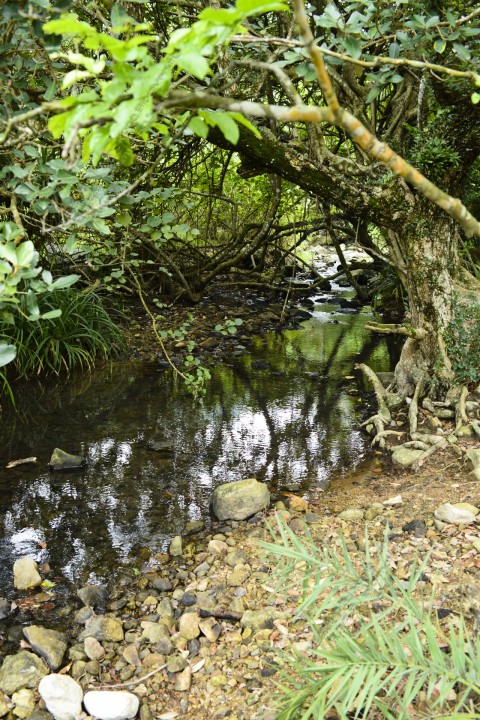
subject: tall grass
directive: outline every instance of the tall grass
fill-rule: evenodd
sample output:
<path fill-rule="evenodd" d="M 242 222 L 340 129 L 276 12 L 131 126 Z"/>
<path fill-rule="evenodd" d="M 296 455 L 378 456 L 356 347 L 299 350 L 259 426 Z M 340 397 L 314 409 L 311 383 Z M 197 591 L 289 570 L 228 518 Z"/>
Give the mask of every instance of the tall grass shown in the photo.
<path fill-rule="evenodd" d="M 29 321 L 26 300 L 22 300 L 14 324 L 4 323 L 0 325 L 0 337 L 17 347 L 17 357 L 5 370 L 8 377 L 27 378 L 37 374 L 58 374 L 63 371 L 68 373 L 74 369 L 90 369 L 99 358 L 107 358 L 119 353 L 124 347 L 124 341 L 120 330 L 103 305 L 100 297 L 93 292 L 84 294 L 72 289 L 66 289 L 44 294 L 38 297 L 39 308 L 42 315 L 58 308 L 62 311 L 59 317 Z"/>
<path fill-rule="evenodd" d="M 326 545 L 319 547 L 308 533 L 305 541 L 301 540 L 278 518 L 279 536 L 273 544 L 260 543 L 278 562 L 277 577 L 279 590 L 285 593 L 291 586 L 303 591 L 297 615 L 307 619 L 313 638 L 312 647 L 309 653 L 293 652 L 282 655 L 283 679 L 279 684 L 278 720 L 322 720 L 331 716 L 343 720 L 405 720 L 422 719 L 463 720 L 480 717 L 480 640 L 477 633 L 469 633 L 463 616 L 453 618 L 443 625 L 439 620 L 432 593 L 429 597 L 422 596 L 417 587 L 429 560 L 413 568 L 408 581 L 399 580 L 389 566 L 389 551 L 387 534 L 382 548 L 372 547 L 366 535 L 363 557 L 352 556 L 343 539 L 337 548 Z"/>

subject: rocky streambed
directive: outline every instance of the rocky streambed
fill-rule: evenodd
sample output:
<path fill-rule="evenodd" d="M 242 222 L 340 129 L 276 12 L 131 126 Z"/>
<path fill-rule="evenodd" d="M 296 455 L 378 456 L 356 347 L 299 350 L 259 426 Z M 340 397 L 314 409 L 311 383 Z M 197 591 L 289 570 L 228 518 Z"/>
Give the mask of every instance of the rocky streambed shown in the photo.
<path fill-rule="evenodd" d="M 387 527 L 389 534 L 389 564 L 400 578 L 408 578 L 415 561 L 430 556 L 418 592 L 435 590 L 435 605 L 451 618 L 461 610 L 459 587 L 478 576 L 480 540 L 477 520 L 480 495 L 475 485 L 468 488 L 468 498 L 477 492 L 477 505 L 461 503 L 467 491 L 459 482 L 448 492 L 456 511 L 439 519 L 438 500 L 443 492 L 420 492 L 421 478 L 411 487 L 412 477 L 400 471 L 385 477 L 385 491 L 374 492 L 371 477 L 362 500 L 356 480 L 357 504 L 339 512 L 346 494 L 320 498 L 309 503 L 295 494 L 244 521 L 228 520 L 217 522 L 208 533 L 201 522 L 188 523 L 182 536 L 173 539 L 168 552 L 154 556 L 154 566 L 131 576 L 130 580 L 107 597 L 105 588 L 90 585 L 78 592 L 81 606 L 73 617 L 72 629 L 68 633 L 28 624 L 17 637 L 17 651 L 4 659 L 0 672 L 0 717 L 46 720 L 53 715 L 58 720 L 92 716 L 108 720 L 138 716 L 143 720 L 172 720 L 177 717 L 248 719 L 276 717 L 277 683 L 285 664 L 284 652 L 313 657 L 316 639 L 311 624 L 297 611 L 303 592 L 302 582 L 277 587 L 276 561 L 258 541 L 270 542 L 277 533 L 278 516 L 301 539 L 307 532 L 317 546 L 340 547 L 345 540 L 353 562 L 363 562 L 366 530 L 374 554 L 381 547 Z M 351 617 L 352 627 L 362 621 L 360 617 Z"/>

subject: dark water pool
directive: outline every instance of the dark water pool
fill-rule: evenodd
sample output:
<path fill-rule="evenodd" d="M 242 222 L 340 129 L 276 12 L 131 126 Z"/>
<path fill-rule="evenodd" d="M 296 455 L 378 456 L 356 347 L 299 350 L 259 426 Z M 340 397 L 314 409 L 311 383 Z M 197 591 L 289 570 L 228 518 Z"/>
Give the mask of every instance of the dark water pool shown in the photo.
<path fill-rule="evenodd" d="M 377 370 L 389 370 L 391 350 L 386 340 L 374 337 L 363 329 L 369 315 L 341 313 L 333 304 L 318 304 L 313 317 L 301 329 L 255 339 L 245 356 L 234 358 L 214 368 L 206 397 L 195 405 L 169 373 L 150 363 L 116 364 L 77 379 L 29 385 L 18 393 L 16 414 L 5 409 L 1 418 L 0 485 L 0 579 L 4 593 L 11 589 L 11 568 L 16 557 L 32 553 L 39 562 L 49 562 L 53 572 L 79 584 L 89 580 L 108 578 L 137 547 L 148 546 L 157 551 L 165 548 L 171 537 L 182 532 L 186 520 L 208 519 L 212 488 L 221 483 L 253 476 L 268 483 L 272 489 L 301 492 L 321 486 L 360 463 L 368 452 L 365 439 L 357 429 L 355 382 L 349 379 L 355 362 L 366 362 Z M 54 447 L 86 456 L 89 465 L 80 472 L 53 473 L 46 467 Z M 171 442 L 172 450 L 168 455 L 147 449 L 149 439 Z M 6 470 L 7 461 L 36 455 L 39 463 Z M 258 369 L 258 360 L 267 361 L 268 369 Z"/>

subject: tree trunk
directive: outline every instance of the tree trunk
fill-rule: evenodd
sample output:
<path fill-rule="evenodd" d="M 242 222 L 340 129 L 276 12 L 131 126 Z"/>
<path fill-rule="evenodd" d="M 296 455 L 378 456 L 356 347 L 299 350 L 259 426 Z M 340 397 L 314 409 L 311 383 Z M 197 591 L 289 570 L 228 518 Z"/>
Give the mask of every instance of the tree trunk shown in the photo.
<path fill-rule="evenodd" d="M 393 258 L 397 265 L 409 299 L 409 315 L 407 319 L 413 331 L 420 329 L 426 331 L 426 337 L 422 339 L 408 338 L 403 348 L 400 360 L 395 370 L 398 392 L 402 395 L 411 395 L 421 377 L 425 376 L 434 382 L 434 388 L 444 389 L 454 382 L 451 360 L 452 353 L 468 353 L 468 347 L 452 347 L 446 339 L 454 322 L 459 322 L 456 313 L 460 305 L 467 307 L 480 299 L 480 284 L 461 268 L 458 249 L 460 238 L 457 224 L 426 201 L 416 198 L 409 220 L 391 236 Z"/>

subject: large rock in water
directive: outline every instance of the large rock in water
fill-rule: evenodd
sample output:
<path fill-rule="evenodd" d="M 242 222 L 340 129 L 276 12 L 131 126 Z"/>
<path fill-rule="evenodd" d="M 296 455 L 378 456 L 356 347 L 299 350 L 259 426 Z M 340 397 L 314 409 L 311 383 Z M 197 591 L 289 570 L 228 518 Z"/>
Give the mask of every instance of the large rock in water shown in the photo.
<path fill-rule="evenodd" d="M 42 581 L 41 577 L 38 572 L 38 565 L 31 556 L 24 556 L 16 561 L 13 566 L 14 580 L 14 587 L 19 590 L 28 589 L 40 585 Z"/>
<path fill-rule="evenodd" d="M 72 678 L 64 675 L 55 674 L 51 674 L 41 680 L 38 689 L 41 696 L 45 703 L 48 710 L 56 720 L 75 720 L 80 715 L 82 708 L 83 691 L 79 684 Z"/>
<path fill-rule="evenodd" d="M 23 632 L 26 638 L 34 652 L 44 659 L 52 670 L 56 670 L 60 666 L 67 647 L 67 643 L 64 635 L 57 631 L 46 629 L 40 626 L 33 625 L 24 628 Z"/>
<path fill-rule="evenodd" d="M 234 520 L 243 520 L 268 507 L 270 500 L 270 493 L 266 485 L 257 481 L 256 479 L 251 478 L 244 480 L 223 484 L 216 488 L 213 494 L 212 504 L 214 513 L 219 520 L 233 519 Z"/>
<path fill-rule="evenodd" d="M 85 464 L 85 460 L 82 456 L 72 455 L 58 448 L 55 448 L 52 454 L 49 464 L 50 468 L 55 471 L 81 469 Z"/>
<path fill-rule="evenodd" d="M 0 670 L 0 689 L 8 695 L 10 695 L 23 688 L 35 688 L 43 677 L 48 674 L 48 669 L 42 660 L 32 653 L 25 651 L 21 651 L 15 655 L 6 657 Z"/>

